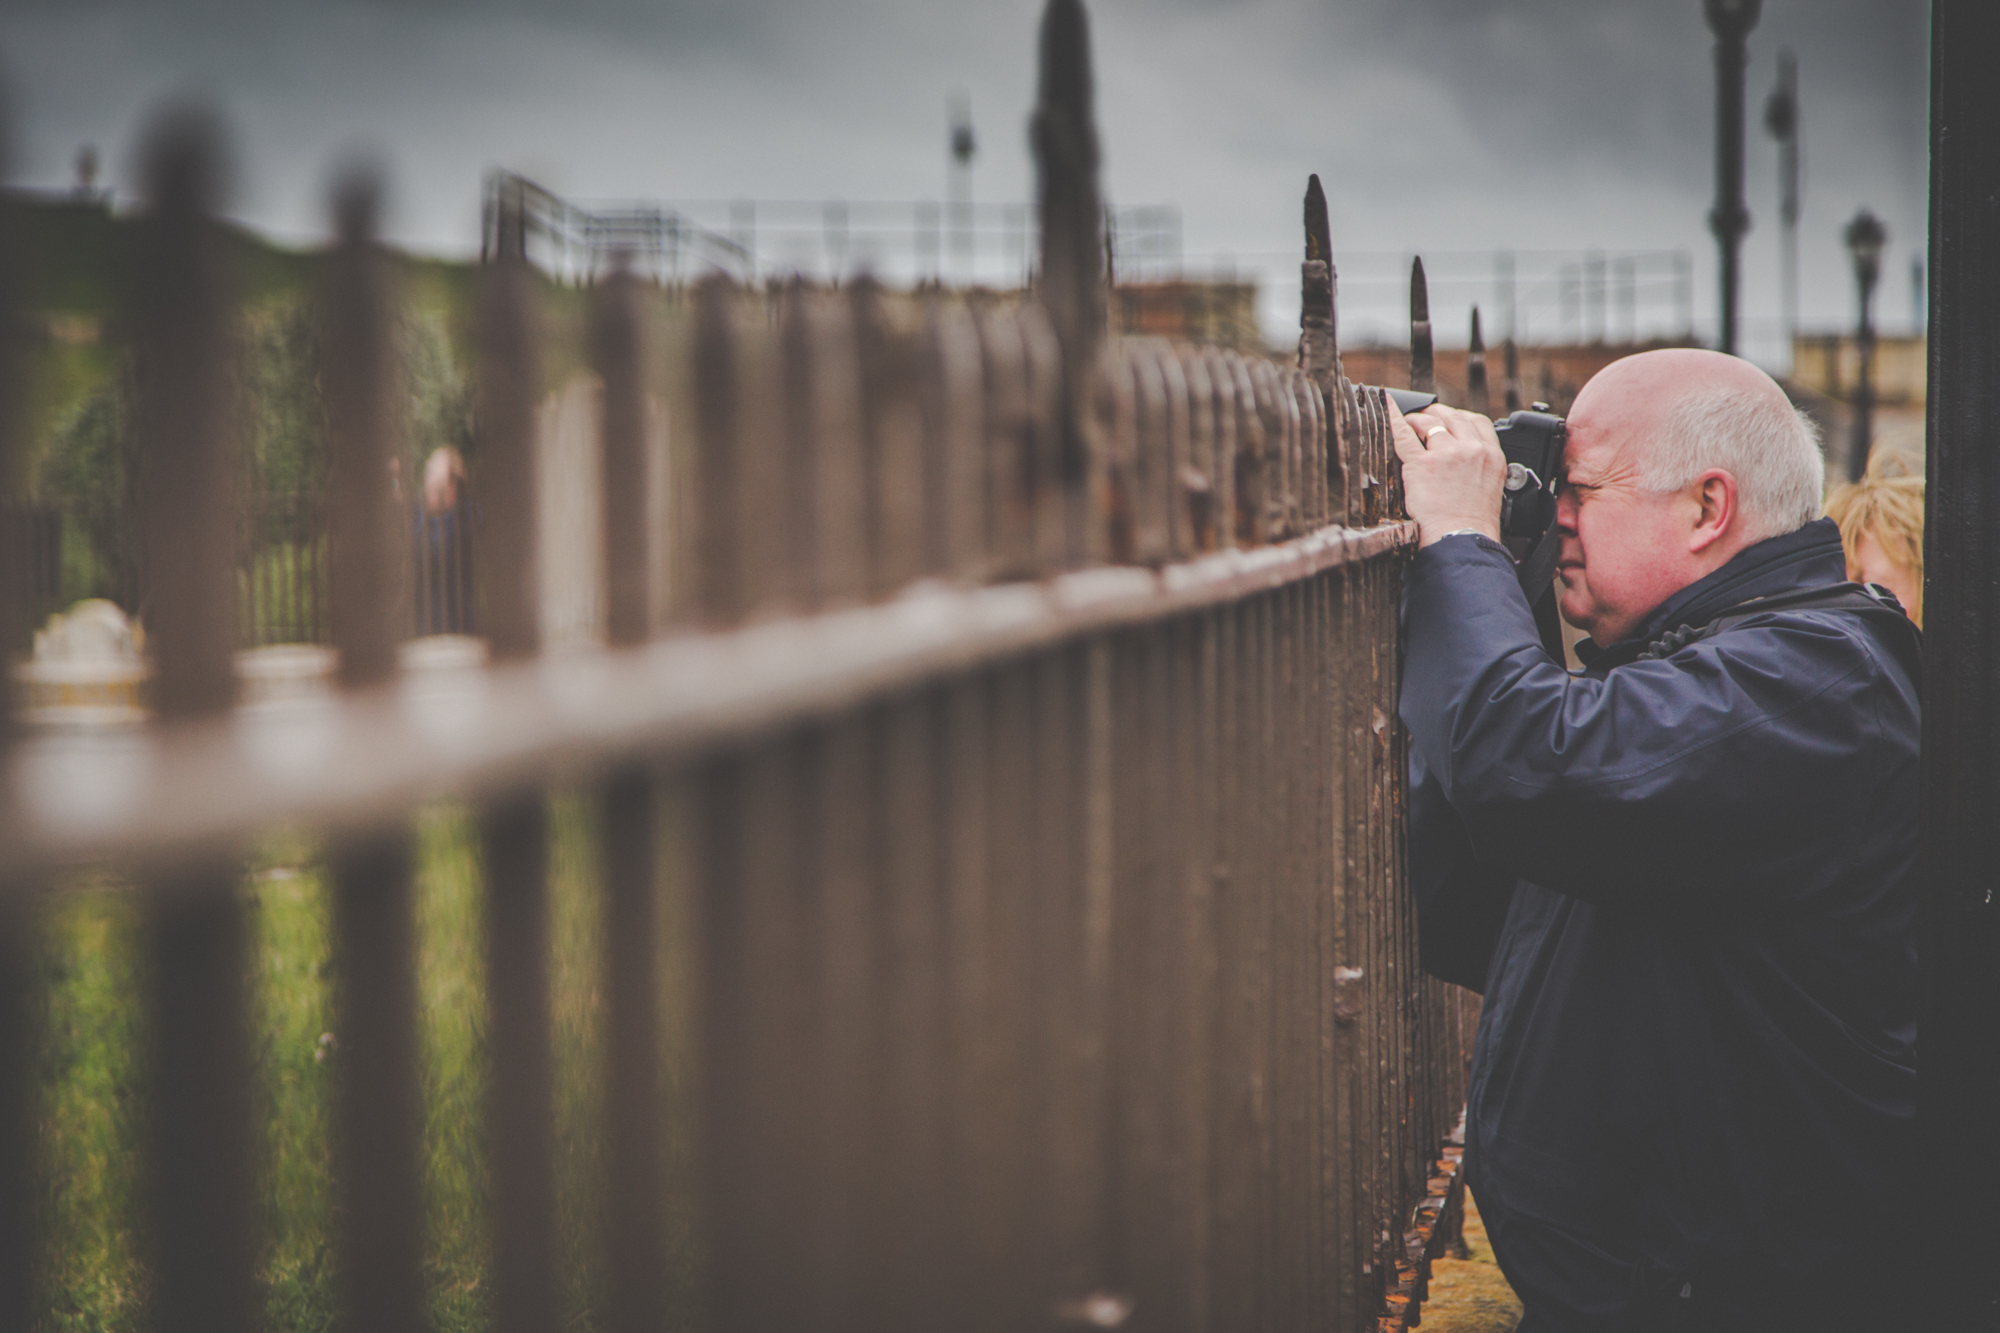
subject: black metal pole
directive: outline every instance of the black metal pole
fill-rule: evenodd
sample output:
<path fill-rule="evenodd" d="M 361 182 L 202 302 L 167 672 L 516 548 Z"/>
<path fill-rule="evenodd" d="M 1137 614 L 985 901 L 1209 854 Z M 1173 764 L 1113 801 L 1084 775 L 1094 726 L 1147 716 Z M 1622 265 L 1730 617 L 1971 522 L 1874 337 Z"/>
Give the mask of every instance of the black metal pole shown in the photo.
<path fill-rule="evenodd" d="M 1871 312 L 1874 274 L 1865 272 L 1858 275 L 1859 299 L 1859 317 L 1857 329 L 1858 372 L 1853 411 L 1853 435 L 1849 458 L 1849 479 L 1856 482 L 1864 475 L 1872 447 L 1872 419 L 1874 400 L 1872 365 L 1875 340 Z"/>
<path fill-rule="evenodd" d="M 1716 145 L 1717 193 L 1709 225 L 1718 239 L 1720 276 L 1719 350 L 1733 355 L 1737 349 L 1736 335 L 1740 244 L 1751 220 L 1744 202 L 1744 123 L 1746 38 L 1760 16 L 1761 0 L 1703 0 L 1707 23 L 1717 38 L 1715 52 L 1717 86 Z"/>
<path fill-rule="evenodd" d="M 1781 50 L 1778 59 L 1778 84 L 1766 102 L 1766 126 L 1780 148 L 1781 300 L 1787 361 L 1792 357 L 1797 330 L 1797 228 L 1799 208 L 1799 139 L 1797 97 L 1797 60 L 1792 50 Z"/>
<path fill-rule="evenodd" d="M 1922 817 L 1924 846 L 1920 946 L 1923 977 L 1918 1123 L 1925 1204 L 1991 1199 L 2000 1191 L 2000 1157 L 1984 1149 L 2000 1087 L 2000 909 L 1994 902 L 2000 846 L 2000 615 L 2000 405 L 2000 214 L 1992 202 L 2000 193 L 2000 85 L 1991 77 L 1991 53 L 2000 47 L 2000 9 L 1986 0 L 1933 0 L 1929 356 Z M 1991 1328 L 2000 1316 L 2000 1212 L 1976 1206 L 1958 1211 L 1951 1225 L 1929 1229 L 1925 1262 L 1928 1327 Z"/>

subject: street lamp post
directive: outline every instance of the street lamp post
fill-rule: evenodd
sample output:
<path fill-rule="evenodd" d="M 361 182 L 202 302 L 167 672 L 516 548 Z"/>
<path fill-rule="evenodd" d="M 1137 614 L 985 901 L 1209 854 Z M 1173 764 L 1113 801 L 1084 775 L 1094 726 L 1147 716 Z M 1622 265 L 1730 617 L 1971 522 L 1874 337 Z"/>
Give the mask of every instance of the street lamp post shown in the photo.
<path fill-rule="evenodd" d="M 1786 361 L 1790 363 L 1797 329 L 1797 227 L 1799 208 L 1799 134 L 1797 96 L 1797 61 L 1793 52 L 1784 49 L 1778 56 L 1778 82 L 1765 105 L 1765 127 L 1779 145 L 1780 167 L 1781 281 Z"/>
<path fill-rule="evenodd" d="M 1884 225 L 1865 207 L 1848 224 L 1843 235 L 1852 256 L 1859 299 L 1857 332 L 1858 372 L 1853 407 L 1853 430 L 1848 462 L 1849 480 L 1858 481 L 1864 475 L 1872 442 L 1873 383 L 1872 376 L 1874 337 L 1871 314 L 1872 295 L 1879 275 L 1880 256 L 1887 236 Z"/>
<path fill-rule="evenodd" d="M 1715 55 L 1717 84 L 1716 145 L 1717 196 L 1709 221 L 1720 248 L 1720 279 L 1719 350 L 1733 355 L 1737 349 L 1738 262 L 1741 239 L 1750 226 L 1750 216 L 1744 204 L 1744 122 L 1746 39 L 1760 17 L 1762 0 L 1703 0 L 1706 21 L 1716 37 Z"/>
<path fill-rule="evenodd" d="M 952 165 L 949 172 L 950 204 L 949 226 L 952 240 L 954 265 L 962 282 L 971 286 L 976 275 L 972 185 L 972 166 L 977 147 L 967 95 L 961 92 L 953 94 L 950 104 L 949 152 Z"/>

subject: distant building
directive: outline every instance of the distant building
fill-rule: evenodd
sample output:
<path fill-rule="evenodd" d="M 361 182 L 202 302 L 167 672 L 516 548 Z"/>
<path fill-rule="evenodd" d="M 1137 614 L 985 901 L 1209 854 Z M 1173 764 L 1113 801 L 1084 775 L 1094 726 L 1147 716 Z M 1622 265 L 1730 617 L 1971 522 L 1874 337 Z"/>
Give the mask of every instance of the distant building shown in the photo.
<path fill-rule="evenodd" d="M 1580 387 L 1612 361 L 1650 349 L 1689 344 L 1672 340 L 1653 340 L 1637 343 L 1598 343 L 1544 346 L 1523 346 L 1518 349 L 1519 405 L 1523 408 L 1536 401 L 1547 402 L 1557 414 L 1565 414 Z M 1352 382 L 1405 388 L 1409 381 L 1409 352 L 1407 346 L 1362 346 L 1341 348 L 1342 368 Z M 1440 395 L 1448 405 L 1474 407 L 1467 399 L 1467 349 L 1443 347 L 1434 351 L 1434 374 Z M 1504 345 L 1491 345 L 1485 350 L 1488 390 L 1487 414 L 1497 416 L 1505 412 L 1507 377 Z"/>
<path fill-rule="evenodd" d="M 1852 397 L 1859 379 L 1859 350 L 1853 334 L 1799 334 L 1794 337 L 1791 379 L 1802 387 L 1837 401 L 1845 401 Z M 1922 335 L 1876 336 L 1872 379 L 1877 406 L 1921 408 L 1925 403 L 1928 367 L 1926 338 Z"/>
<path fill-rule="evenodd" d="M 1178 279 L 1117 285 L 1113 290 L 1113 314 L 1117 333 L 1129 336 L 1155 336 L 1183 342 L 1200 343 L 1245 353 L 1266 351 L 1266 343 L 1257 318 L 1258 284 L 1249 280 L 1196 280 Z"/>

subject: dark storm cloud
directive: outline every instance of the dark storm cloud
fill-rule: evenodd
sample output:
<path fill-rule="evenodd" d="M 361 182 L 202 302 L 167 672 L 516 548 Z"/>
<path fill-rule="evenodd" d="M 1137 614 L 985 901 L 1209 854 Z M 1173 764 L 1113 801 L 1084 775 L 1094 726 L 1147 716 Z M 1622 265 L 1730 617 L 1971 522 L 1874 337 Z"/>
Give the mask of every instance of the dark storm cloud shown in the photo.
<path fill-rule="evenodd" d="M 78 141 L 96 140 L 119 162 L 147 108 L 175 90 L 206 89 L 236 123 L 242 166 L 238 212 L 289 235 L 319 231 L 325 170 L 351 144 L 371 144 L 392 169 L 400 235 L 426 248 L 465 248 L 473 239 L 478 171 L 496 161 L 531 171 L 580 196 L 936 197 L 943 188 L 943 108 L 951 89 L 968 89 L 981 130 L 980 197 L 1021 200 L 1032 188 L 1021 128 L 1032 92 L 1036 0 L 480 0 L 12 0 L 0 5 L 0 52 L 22 109 L 21 158 L 28 179 L 59 183 Z M 1295 248 L 1299 189 L 1311 169 L 1329 179 L 1338 248 L 1684 247 L 1696 255 L 1707 294 L 1713 90 L 1709 39 L 1692 0 L 1093 0 L 1107 187 L 1119 201 L 1180 203 L 1189 250 L 1251 255 Z M 1808 314 L 1843 318 L 1849 303 L 1838 226 L 1862 203 L 1886 217 L 1898 254 L 1923 244 L 1926 6 L 1889 0 L 1768 0 L 1751 44 L 1749 310 L 1776 310 L 1772 152 L 1756 120 L 1781 45 L 1800 53 L 1808 184 L 1801 246 Z"/>

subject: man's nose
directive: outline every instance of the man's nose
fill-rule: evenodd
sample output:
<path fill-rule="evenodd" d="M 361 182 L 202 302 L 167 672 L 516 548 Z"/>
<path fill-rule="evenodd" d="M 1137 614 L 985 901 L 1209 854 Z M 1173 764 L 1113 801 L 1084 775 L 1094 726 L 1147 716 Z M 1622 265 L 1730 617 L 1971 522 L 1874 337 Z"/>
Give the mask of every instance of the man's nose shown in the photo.
<path fill-rule="evenodd" d="M 1574 495 L 1566 490 L 1558 493 L 1556 508 L 1556 526 L 1561 535 L 1576 536 L 1578 507 Z"/>

